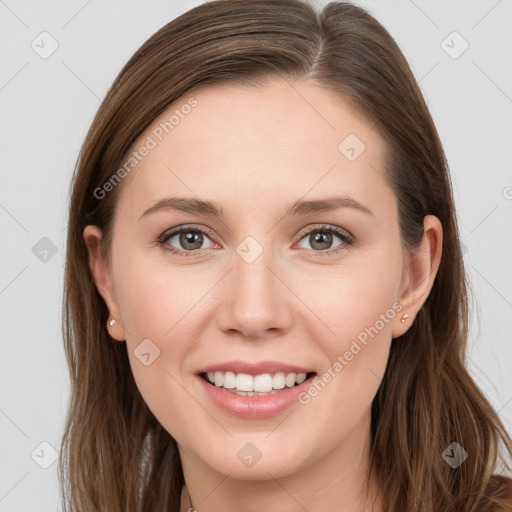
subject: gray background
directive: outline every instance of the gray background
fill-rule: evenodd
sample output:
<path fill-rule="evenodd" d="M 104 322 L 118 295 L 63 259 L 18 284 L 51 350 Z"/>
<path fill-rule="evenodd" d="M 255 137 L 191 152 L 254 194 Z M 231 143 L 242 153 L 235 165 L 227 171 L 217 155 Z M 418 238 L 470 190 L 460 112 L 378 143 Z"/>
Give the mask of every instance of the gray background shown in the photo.
<path fill-rule="evenodd" d="M 0 1 L 0 50 L 1 159 L 0 220 L 3 249 L 0 253 L 0 302 L 2 326 L 0 373 L 0 511 L 60 511 L 57 475 L 51 447 L 59 447 L 69 390 L 60 329 L 62 286 L 68 185 L 81 143 L 103 96 L 124 63 L 148 37 L 167 22 L 201 2 L 197 1 L 44 1 Z M 507 425 L 512 430 L 512 346 L 509 332 L 512 314 L 512 31 L 512 2 L 505 0 L 453 1 L 360 1 L 386 26 L 404 52 L 420 84 L 440 134 L 450 165 L 463 241 L 467 249 L 465 258 L 475 295 L 468 364 L 469 369 Z M 57 50 L 45 60 L 31 47 L 33 41 L 48 50 L 52 41 L 38 36 L 46 30 L 58 44 Z"/>

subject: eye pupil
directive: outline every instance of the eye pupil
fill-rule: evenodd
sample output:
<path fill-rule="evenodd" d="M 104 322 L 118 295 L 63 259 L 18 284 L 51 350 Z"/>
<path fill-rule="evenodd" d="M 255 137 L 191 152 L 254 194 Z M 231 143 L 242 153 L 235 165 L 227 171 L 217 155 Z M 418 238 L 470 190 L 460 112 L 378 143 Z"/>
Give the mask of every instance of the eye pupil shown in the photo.
<path fill-rule="evenodd" d="M 312 247 L 314 247 L 314 249 L 317 242 L 321 245 L 325 245 L 329 246 L 332 242 L 332 235 L 331 233 L 321 232 L 315 232 L 317 233 L 312 233 L 313 240 Z M 315 247 L 320 250 L 322 250 L 330 247 Z"/>
<path fill-rule="evenodd" d="M 182 247 L 190 249 L 196 249 L 201 247 L 202 243 L 202 234 L 199 232 L 186 231 L 181 233 L 180 240 Z M 193 247 L 187 247 L 186 243 L 195 244 L 197 245 Z"/>

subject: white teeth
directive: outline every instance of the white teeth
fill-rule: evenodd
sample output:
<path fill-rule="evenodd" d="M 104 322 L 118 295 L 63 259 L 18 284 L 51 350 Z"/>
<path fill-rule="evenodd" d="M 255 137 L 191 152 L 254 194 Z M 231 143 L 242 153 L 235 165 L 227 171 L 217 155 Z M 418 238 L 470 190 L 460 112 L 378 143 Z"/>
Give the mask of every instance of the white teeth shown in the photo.
<path fill-rule="evenodd" d="M 273 377 L 273 381 L 272 386 L 274 389 L 283 389 L 285 386 L 285 374 L 281 372 L 280 373 L 276 373 Z"/>
<path fill-rule="evenodd" d="M 247 374 L 239 373 L 236 377 L 236 389 L 239 391 L 253 391 L 253 378 L 252 376 Z"/>
<path fill-rule="evenodd" d="M 296 380 L 297 384 L 300 384 L 305 381 L 307 374 L 303 373 L 299 374 L 297 374 Z"/>
<path fill-rule="evenodd" d="M 296 374 L 294 373 L 290 373 L 292 374 L 287 374 L 285 378 L 285 383 L 287 387 L 293 387 L 295 384 L 296 378 Z"/>
<path fill-rule="evenodd" d="M 223 387 L 227 389 L 231 389 L 236 388 L 236 377 L 235 373 L 231 372 L 227 372 L 224 374 L 224 378 Z"/>
<path fill-rule="evenodd" d="M 222 387 L 233 392 L 241 395 L 256 396 L 271 394 L 285 388 L 290 388 L 305 381 L 307 373 L 287 373 L 280 372 L 273 374 L 267 373 L 254 376 L 242 373 L 236 374 L 233 372 L 207 372 L 208 381 L 218 387 Z"/>
<path fill-rule="evenodd" d="M 258 375 L 254 377 L 254 382 L 253 387 L 254 391 L 261 392 L 268 392 L 272 390 L 272 386 L 273 380 L 271 374 L 261 374 L 263 375 Z"/>
<path fill-rule="evenodd" d="M 215 374 L 214 381 L 216 386 L 222 386 L 224 381 L 224 373 L 220 372 L 215 372 Z"/>

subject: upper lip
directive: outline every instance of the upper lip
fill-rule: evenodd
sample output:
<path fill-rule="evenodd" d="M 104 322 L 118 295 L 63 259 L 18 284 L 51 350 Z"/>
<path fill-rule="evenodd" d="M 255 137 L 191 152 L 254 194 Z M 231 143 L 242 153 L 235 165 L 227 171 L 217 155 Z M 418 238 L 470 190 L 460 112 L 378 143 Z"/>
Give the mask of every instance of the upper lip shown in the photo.
<path fill-rule="evenodd" d="M 276 373 L 280 372 L 287 373 L 308 373 L 313 372 L 313 370 L 298 366 L 276 361 L 262 361 L 257 363 L 253 363 L 241 360 L 234 360 L 206 366 L 200 369 L 195 373 L 199 374 L 213 372 L 225 372 L 242 373 L 252 375 L 259 375 L 267 373 Z"/>

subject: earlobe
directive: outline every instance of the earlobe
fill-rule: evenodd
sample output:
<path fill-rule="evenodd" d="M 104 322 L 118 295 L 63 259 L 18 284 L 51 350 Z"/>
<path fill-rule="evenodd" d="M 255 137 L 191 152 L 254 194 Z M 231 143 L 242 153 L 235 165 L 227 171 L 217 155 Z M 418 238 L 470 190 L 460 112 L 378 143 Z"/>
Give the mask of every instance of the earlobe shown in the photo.
<path fill-rule="evenodd" d="M 396 338 L 404 334 L 409 328 L 418 312 L 428 297 L 432 288 L 441 261 L 443 232 L 441 223 L 437 217 L 428 214 L 424 219 L 424 235 L 421 244 L 415 251 L 410 253 L 405 275 L 406 275 L 405 283 L 399 300 L 403 307 L 400 314 L 394 323 L 392 337 Z M 404 322 L 404 315 L 407 315 Z"/>
<path fill-rule="evenodd" d="M 83 236 L 88 252 L 88 262 L 94 282 L 108 309 L 110 314 L 106 327 L 113 338 L 121 341 L 125 341 L 125 333 L 120 321 L 120 311 L 116 300 L 111 273 L 108 265 L 105 261 L 101 253 L 101 243 L 102 233 L 99 227 L 93 225 L 89 225 L 84 228 Z"/>

